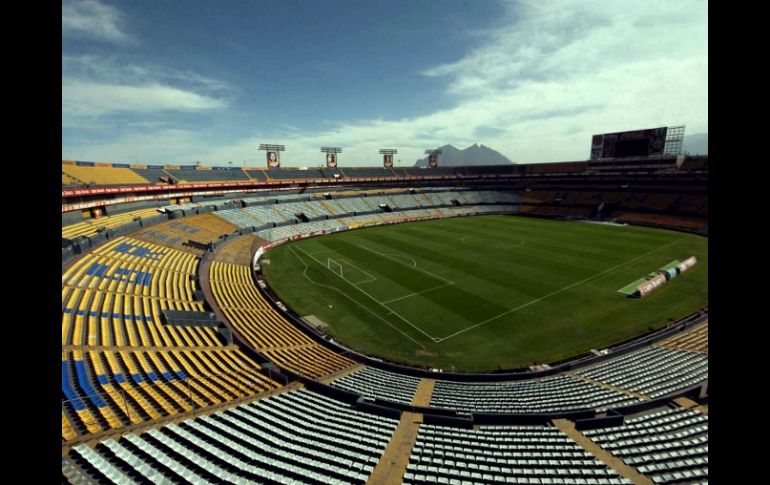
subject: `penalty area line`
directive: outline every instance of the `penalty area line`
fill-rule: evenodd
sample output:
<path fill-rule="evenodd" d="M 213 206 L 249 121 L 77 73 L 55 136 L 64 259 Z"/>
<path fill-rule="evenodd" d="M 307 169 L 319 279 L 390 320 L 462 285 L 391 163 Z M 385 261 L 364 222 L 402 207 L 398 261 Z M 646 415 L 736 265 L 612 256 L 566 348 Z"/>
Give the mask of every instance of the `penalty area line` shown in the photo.
<path fill-rule="evenodd" d="M 396 258 L 400 257 L 400 254 L 393 258 L 393 255 L 389 255 L 361 245 L 358 246 L 358 247 L 374 253 L 391 260 L 411 269 L 418 271 L 445 282 L 448 284 L 453 284 L 454 282 L 445 278 L 430 272 L 417 267 L 415 261 L 415 266 L 410 266 Z M 410 259 L 414 258 L 408 257 Z"/>
<path fill-rule="evenodd" d="M 343 281 L 347 282 L 357 289 L 362 293 L 381 306 L 386 310 L 391 312 L 403 321 L 428 338 L 433 339 L 434 337 L 430 335 L 407 319 L 384 304 L 360 287 L 343 278 Z M 305 251 L 301 248 L 297 248 L 319 264 L 337 276 L 337 274 L 330 270 L 320 261 Z"/>
<path fill-rule="evenodd" d="M 309 280 L 312 284 L 330 289 L 336 291 L 377 318 L 421 347 L 426 348 L 422 343 L 418 341 L 377 314 L 370 309 L 362 305 L 343 291 L 338 288 L 327 285 L 314 281 L 307 273 L 309 267 L 296 252 L 292 246 L 290 249 L 293 253 L 305 267 L 302 274 L 305 278 Z M 435 341 L 435 337 L 428 337 L 430 338 Z"/>
<path fill-rule="evenodd" d="M 436 286 L 419 292 L 410 293 L 410 294 L 382 302 L 383 305 L 385 305 L 408 298 L 442 288 L 455 284 L 454 282 L 450 282 L 445 284 Z"/>

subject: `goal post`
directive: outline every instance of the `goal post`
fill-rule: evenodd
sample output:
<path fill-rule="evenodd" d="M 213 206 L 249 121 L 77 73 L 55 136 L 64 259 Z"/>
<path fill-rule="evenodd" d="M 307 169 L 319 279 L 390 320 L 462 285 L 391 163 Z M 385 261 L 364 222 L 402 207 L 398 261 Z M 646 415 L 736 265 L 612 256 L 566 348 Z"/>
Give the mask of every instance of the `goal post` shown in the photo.
<path fill-rule="evenodd" d="M 327 258 L 327 269 L 328 269 L 337 275 L 341 278 L 344 279 L 344 273 L 342 265 L 334 260 L 330 258 Z"/>

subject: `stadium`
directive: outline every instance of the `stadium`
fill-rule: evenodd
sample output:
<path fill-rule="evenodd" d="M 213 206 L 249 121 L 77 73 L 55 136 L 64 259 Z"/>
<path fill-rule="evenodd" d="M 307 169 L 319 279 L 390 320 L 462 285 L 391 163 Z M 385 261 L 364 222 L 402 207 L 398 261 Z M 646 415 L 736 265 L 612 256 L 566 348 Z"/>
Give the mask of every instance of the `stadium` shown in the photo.
<path fill-rule="evenodd" d="M 708 156 L 682 155 L 675 129 L 595 135 L 589 160 L 530 164 L 442 166 L 440 153 L 431 150 L 427 167 L 393 167 L 392 152 L 384 151 L 382 167 L 356 167 L 338 163 L 334 149 L 327 147 L 324 166 L 300 169 L 280 166 L 281 145 L 264 145 L 266 164 L 258 167 L 127 164 L 62 160 L 62 287 L 61 474 L 63 483 L 534 483 L 539 484 L 708 483 Z"/>

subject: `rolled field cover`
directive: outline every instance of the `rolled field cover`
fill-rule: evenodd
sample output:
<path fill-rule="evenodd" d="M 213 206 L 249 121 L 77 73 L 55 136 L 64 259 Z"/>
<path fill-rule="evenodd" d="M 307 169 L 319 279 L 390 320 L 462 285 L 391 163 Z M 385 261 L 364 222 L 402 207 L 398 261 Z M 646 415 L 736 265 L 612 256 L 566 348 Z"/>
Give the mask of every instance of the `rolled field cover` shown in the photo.
<path fill-rule="evenodd" d="M 646 282 L 641 284 L 637 287 L 640 297 L 643 297 L 666 282 L 667 280 L 665 274 L 658 274 Z"/>
<path fill-rule="evenodd" d="M 677 267 L 678 268 L 680 273 L 682 273 L 694 266 L 697 262 L 697 259 L 693 256 L 691 256 L 679 264 Z"/>
<path fill-rule="evenodd" d="M 665 269 L 667 280 L 671 280 L 675 278 L 678 274 L 677 268 L 670 268 L 666 270 Z"/>

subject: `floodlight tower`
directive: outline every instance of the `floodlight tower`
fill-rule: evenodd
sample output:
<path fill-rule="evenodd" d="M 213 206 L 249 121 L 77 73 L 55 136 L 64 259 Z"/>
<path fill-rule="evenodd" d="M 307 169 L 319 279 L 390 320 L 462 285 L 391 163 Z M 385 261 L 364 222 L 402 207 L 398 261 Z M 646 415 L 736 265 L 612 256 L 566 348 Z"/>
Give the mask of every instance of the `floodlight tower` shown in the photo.
<path fill-rule="evenodd" d="M 276 168 L 280 167 L 280 152 L 285 150 L 285 145 L 267 144 L 259 144 L 259 150 L 265 150 L 266 154 L 267 164 L 268 168 Z"/>
<path fill-rule="evenodd" d="M 379 149 L 379 153 L 384 155 L 383 158 L 383 164 L 384 168 L 393 168 L 393 155 L 397 153 L 397 149 Z"/>
<path fill-rule="evenodd" d="M 428 167 L 431 168 L 436 168 L 438 165 L 438 155 L 442 153 L 442 149 L 428 149 L 424 151 L 426 152 L 424 153 L 429 154 Z"/>
<path fill-rule="evenodd" d="M 326 154 L 326 164 L 327 168 L 337 168 L 337 154 L 342 152 L 342 149 L 338 147 L 321 147 L 320 151 Z"/>

